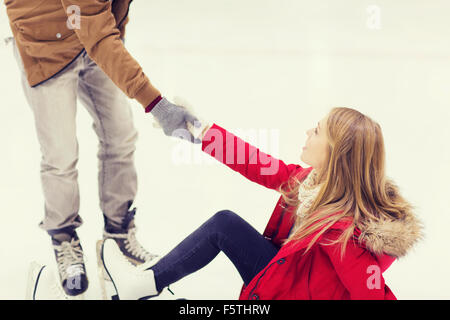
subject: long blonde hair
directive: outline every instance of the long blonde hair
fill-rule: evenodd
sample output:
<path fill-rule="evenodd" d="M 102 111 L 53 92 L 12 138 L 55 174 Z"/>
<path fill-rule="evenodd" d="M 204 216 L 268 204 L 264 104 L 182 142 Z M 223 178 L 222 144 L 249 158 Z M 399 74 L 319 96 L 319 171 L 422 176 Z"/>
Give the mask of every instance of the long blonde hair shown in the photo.
<path fill-rule="evenodd" d="M 321 184 L 318 194 L 303 218 L 297 216 L 294 227 L 294 233 L 284 242 L 303 239 L 320 230 L 312 239 L 304 253 L 308 252 L 320 236 L 339 220 L 352 219 L 353 223 L 334 241 L 327 244 L 342 243 L 341 250 L 341 257 L 343 257 L 347 243 L 352 236 L 356 226 L 362 230 L 369 222 L 403 219 L 406 213 L 414 207 L 400 195 L 398 186 L 385 176 L 385 151 L 384 142 L 380 125 L 369 117 L 354 109 L 343 107 L 334 107 L 330 112 L 327 120 L 326 133 L 329 143 L 329 147 L 326 156 L 325 167 L 318 172 L 318 180 Z M 298 208 L 300 202 L 298 198 L 298 190 L 301 182 L 293 175 L 286 182 L 281 185 L 279 190 L 286 204 Z"/>

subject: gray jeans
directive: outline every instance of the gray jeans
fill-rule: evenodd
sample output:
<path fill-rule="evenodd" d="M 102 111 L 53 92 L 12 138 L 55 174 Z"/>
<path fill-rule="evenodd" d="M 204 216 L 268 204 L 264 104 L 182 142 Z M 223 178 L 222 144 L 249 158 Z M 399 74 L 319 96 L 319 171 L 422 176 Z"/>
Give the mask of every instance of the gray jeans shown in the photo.
<path fill-rule="evenodd" d="M 14 40 L 10 39 L 13 44 L 14 54 L 22 74 L 22 84 L 25 95 L 34 115 L 35 126 L 42 156 L 40 168 L 40 174 L 45 203 L 45 216 L 40 226 L 52 234 L 63 228 L 75 228 L 83 224 L 79 212 L 79 193 L 77 164 L 78 158 L 78 143 L 76 135 L 76 121 L 77 97 L 81 101 L 93 119 L 93 128 L 99 140 L 99 148 L 98 152 L 99 168 L 98 178 L 100 205 L 103 214 L 111 225 L 120 227 L 137 192 L 137 178 L 134 162 L 135 145 L 138 135 L 133 123 L 131 107 L 125 95 L 84 51 L 62 71 L 47 81 L 35 87 L 28 85 L 22 61 Z"/>

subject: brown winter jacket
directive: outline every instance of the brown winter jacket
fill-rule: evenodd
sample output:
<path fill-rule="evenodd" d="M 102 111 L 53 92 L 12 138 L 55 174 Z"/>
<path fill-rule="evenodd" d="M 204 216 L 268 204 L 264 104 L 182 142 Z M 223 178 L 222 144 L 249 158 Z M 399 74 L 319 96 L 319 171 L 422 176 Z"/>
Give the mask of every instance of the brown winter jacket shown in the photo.
<path fill-rule="evenodd" d="M 128 21 L 128 12 L 131 0 L 4 0 L 10 24 L 19 51 L 23 61 L 29 84 L 34 87 L 49 79 L 61 71 L 85 50 L 89 56 L 112 80 L 117 86 L 131 98 L 135 98 L 145 108 L 161 93 L 154 88 L 138 63 L 125 48 L 121 39 L 124 35 L 125 26 Z M 72 28 L 78 24 L 80 28 Z M 78 11 L 80 16 L 74 16 Z M 66 23 L 70 19 L 71 23 Z"/>

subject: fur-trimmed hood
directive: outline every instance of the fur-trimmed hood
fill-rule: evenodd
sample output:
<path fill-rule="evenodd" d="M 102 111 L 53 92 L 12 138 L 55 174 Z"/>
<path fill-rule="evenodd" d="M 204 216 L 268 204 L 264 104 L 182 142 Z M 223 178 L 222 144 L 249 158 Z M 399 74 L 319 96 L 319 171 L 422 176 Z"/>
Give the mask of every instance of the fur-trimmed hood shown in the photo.
<path fill-rule="evenodd" d="M 406 216 L 402 219 L 383 221 L 376 221 L 370 222 L 364 227 L 360 227 L 361 233 L 359 238 L 368 250 L 378 255 L 384 253 L 397 258 L 405 256 L 416 243 L 423 238 L 423 227 L 421 221 L 411 212 L 406 212 Z"/>

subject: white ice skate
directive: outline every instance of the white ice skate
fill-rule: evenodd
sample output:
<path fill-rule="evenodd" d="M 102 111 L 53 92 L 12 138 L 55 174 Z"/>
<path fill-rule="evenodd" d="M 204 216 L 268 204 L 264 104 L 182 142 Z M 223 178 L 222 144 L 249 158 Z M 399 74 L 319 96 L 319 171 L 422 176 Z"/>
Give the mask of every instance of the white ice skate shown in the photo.
<path fill-rule="evenodd" d="M 147 299 L 158 295 L 154 278 L 153 270 L 144 270 L 150 266 L 143 264 L 135 267 L 121 252 L 115 240 L 111 239 L 106 239 L 97 243 L 100 281 L 102 285 L 103 296 L 107 299 L 120 300 L 136 300 Z M 154 264 L 155 260 L 150 263 Z"/>
<path fill-rule="evenodd" d="M 103 300 L 115 300 L 118 298 L 113 284 L 111 279 L 108 275 L 104 267 L 103 268 L 102 249 L 104 240 L 98 240 L 96 244 L 97 260 L 97 269 L 100 286 Z"/>
<path fill-rule="evenodd" d="M 65 294 L 58 279 L 58 274 L 55 269 L 45 265 L 40 264 L 36 262 L 32 262 L 30 265 L 28 275 L 28 280 L 25 299 L 28 300 L 80 300 L 84 299 L 84 295 L 79 295 L 75 297 L 71 297 Z"/>

